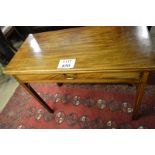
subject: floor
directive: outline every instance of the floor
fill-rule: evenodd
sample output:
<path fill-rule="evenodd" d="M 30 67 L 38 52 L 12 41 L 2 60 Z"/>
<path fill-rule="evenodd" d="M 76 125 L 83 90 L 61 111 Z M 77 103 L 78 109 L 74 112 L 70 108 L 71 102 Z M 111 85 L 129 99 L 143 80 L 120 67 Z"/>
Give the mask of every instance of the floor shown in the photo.
<path fill-rule="evenodd" d="M 32 129 L 67 129 L 80 129 L 78 128 L 87 129 L 109 129 L 113 128 L 120 129 L 134 129 L 138 128 L 145 129 L 155 129 L 155 98 L 154 94 L 155 90 L 155 85 L 148 85 L 146 88 L 144 97 L 142 103 L 139 119 L 134 121 L 131 120 L 133 110 L 133 106 L 135 97 L 135 87 L 130 85 L 102 84 L 65 84 L 60 87 L 56 84 L 50 83 L 36 83 L 38 84 L 31 83 L 31 85 L 43 99 L 47 102 L 50 107 L 54 109 L 54 113 L 50 113 L 44 108 L 26 91 L 20 86 L 16 90 L 14 94 L 9 101 L 2 112 L 0 114 L 0 128 L 5 129 L 13 129 L 17 128 Z"/>
<path fill-rule="evenodd" d="M 2 72 L 3 67 L 0 63 L 0 112 L 1 112 L 7 103 L 14 93 L 19 84 L 18 83 L 15 79 L 10 76 L 4 75 Z"/>

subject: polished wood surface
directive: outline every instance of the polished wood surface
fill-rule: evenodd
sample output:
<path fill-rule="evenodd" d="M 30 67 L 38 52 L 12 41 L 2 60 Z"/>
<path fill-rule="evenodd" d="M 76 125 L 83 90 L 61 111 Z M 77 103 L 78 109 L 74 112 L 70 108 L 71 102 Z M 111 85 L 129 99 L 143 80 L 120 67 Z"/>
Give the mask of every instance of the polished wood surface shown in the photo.
<path fill-rule="evenodd" d="M 30 75 L 25 74 L 21 75 L 16 75 L 19 79 L 25 82 L 52 82 L 69 83 L 97 83 L 101 82 L 106 83 L 113 83 L 117 82 L 122 83 L 137 83 L 139 79 L 140 73 L 134 72 L 124 72 L 122 75 L 122 72 L 111 73 L 107 73 L 99 72 L 101 73 L 95 72 L 91 72 L 93 73 L 66 73 L 62 74 L 58 73 L 52 74 L 34 75 L 36 74 Z"/>
<path fill-rule="evenodd" d="M 108 72 L 127 71 L 134 71 L 155 70 L 155 53 L 152 49 L 149 35 L 146 27 L 83 27 L 79 28 L 75 28 L 64 30 L 42 33 L 37 34 L 33 35 L 30 34 L 22 46 L 16 54 L 5 70 L 5 73 L 10 74 L 33 74 L 66 73 L 70 73 L 100 71 Z M 66 59 L 69 58 L 76 58 L 76 63 L 75 68 L 66 70 L 57 69 L 58 64 L 60 59 Z"/>
<path fill-rule="evenodd" d="M 80 28 L 75 28 L 64 30 L 41 33 L 33 35 L 29 35 L 24 43 L 6 68 L 4 72 L 14 76 L 29 93 L 37 99 L 48 111 L 53 112 L 53 108 L 52 110 L 29 85 L 30 82 L 41 82 L 72 83 L 128 83 L 137 85 L 137 91 L 133 115 L 133 119 L 137 118 L 141 103 L 144 92 L 144 87 L 146 84 L 148 78 L 149 72 L 155 70 L 155 53 L 152 49 L 150 38 L 146 27 L 82 27 Z M 60 59 L 73 59 L 76 58 L 76 63 L 74 69 L 57 69 L 58 64 Z"/>

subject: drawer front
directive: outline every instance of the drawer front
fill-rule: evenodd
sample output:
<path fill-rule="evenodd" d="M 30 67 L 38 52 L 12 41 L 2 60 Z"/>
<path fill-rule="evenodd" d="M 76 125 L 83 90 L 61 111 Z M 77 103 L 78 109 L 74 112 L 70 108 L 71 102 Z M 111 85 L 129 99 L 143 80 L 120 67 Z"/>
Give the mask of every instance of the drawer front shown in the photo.
<path fill-rule="evenodd" d="M 17 78 L 25 82 L 74 82 L 79 82 L 88 83 L 93 82 L 95 83 L 100 82 L 109 81 L 109 83 L 114 81 L 114 82 L 119 80 L 123 82 L 129 80 L 134 82 L 139 79 L 140 74 L 135 72 L 124 72 L 120 73 L 70 73 L 62 74 L 40 75 L 18 75 Z"/>

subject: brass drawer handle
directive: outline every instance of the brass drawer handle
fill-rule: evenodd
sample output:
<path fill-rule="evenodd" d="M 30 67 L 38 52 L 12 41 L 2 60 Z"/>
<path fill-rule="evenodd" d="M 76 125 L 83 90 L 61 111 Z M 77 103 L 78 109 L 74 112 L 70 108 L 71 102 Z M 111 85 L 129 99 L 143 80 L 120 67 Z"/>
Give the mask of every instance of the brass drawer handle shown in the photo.
<path fill-rule="evenodd" d="M 63 74 L 65 79 L 70 80 L 74 80 L 76 77 L 77 76 L 73 74 L 71 75 Z"/>
<path fill-rule="evenodd" d="M 73 77 L 66 77 L 67 80 L 73 80 L 75 78 Z"/>

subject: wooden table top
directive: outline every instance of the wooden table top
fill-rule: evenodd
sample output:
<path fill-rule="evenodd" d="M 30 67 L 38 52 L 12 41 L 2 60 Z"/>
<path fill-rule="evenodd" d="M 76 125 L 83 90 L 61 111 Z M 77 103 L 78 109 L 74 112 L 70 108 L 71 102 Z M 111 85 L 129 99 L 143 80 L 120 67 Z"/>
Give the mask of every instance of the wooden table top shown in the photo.
<path fill-rule="evenodd" d="M 30 34 L 21 47 L 15 55 L 11 61 L 5 69 L 5 73 L 13 75 L 20 74 L 39 74 L 59 72 L 77 72 L 102 71 L 106 72 L 125 71 L 134 71 L 155 70 L 155 52 L 153 52 L 151 43 L 149 35 L 146 27 L 82 27 L 78 28 L 74 28 L 56 31 L 40 33 L 36 34 Z M 74 69 L 57 69 L 58 64 L 60 59 L 73 59 L 76 58 L 76 63 Z"/>

